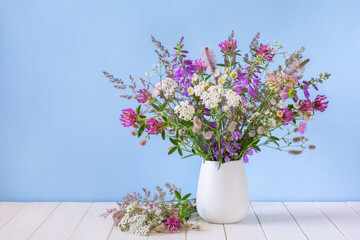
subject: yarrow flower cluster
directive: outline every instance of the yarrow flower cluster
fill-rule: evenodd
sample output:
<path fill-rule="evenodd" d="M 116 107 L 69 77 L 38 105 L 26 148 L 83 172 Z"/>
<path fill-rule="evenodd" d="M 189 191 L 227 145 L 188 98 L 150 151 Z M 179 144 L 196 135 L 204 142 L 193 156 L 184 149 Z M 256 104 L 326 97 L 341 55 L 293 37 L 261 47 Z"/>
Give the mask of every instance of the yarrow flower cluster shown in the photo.
<path fill-rule="evenodd" d="M 134 95 L 121 95 L 128 99 L 135 98 L 140 105 L 136 110 L 128 109 L 123 110 L 120 120 L 125 127 L 133 127 L 131 135 L 139 137 L 146 133 L 139 145 L 145 145 L 150 136 L 159 135 L 165 140 L 169 140 L 171 144 L 168 150 L 168 154 L 179 153 L 182 157 L 185 151 L 191 156 L 198 155 L 206 161 L 218 161 L 219 165 L 226 162 L 240 160 L 248 162 L 250 157 L 259 151 L 261 147 L 269 147 L 295 154 L 301 154 L 306 148 L 315 149 L 315 145 L 307 145 L 308 138 L 288 137 L 292 134 L 304 134 L 309 128 L 309 121 L 314 119 L 315 115 L 326 110 L 329 104 L 325 95 L 318 94 L 311 97 L 314 91 L 319 91 L 320 84 L 324 83 L 331 75 L 327 73 L 321 73 L 316 77 L 306 79 L 305 68 L 309 61 L 303 57 L 304 47 L 291 54 L 287 54 L 279 43 L 260 44 L 258 34 L 250 44 L 250 52 L 241 55 L 233 34 L 224 41 L 220 42 L 218 46 L 221 62 L 217 62 L 214 49 L 210 46 L 204 46 L 201 50 L 201 57 L 194 60 L 187 57 L 189 52 L 184 49 L 184 37 L 177 43 L 172 53 L 159 42 L 153 38 L 159 58 L 153 69 L 152 76 L 147 80 L 140 78 L 142 86 L 139 90 L 134 80 L 130 75 L 131 84 L 127 85 L 121 80 L 105 72 L 106 77 L 119 89 L 129 89 Z M 285 58 L 284 63 L 274 69 L 271 64 L 279 54 Z M 276 130 L 285 130 L 286 134 L 282 135 Z M 159 78 L 153 83 L 156 74 Z M 175 219 L 169 219 L 170 224 Z"/>
<path fill-rule="evenodd" d="M 185 120 L 191 120 L 193 117 L 195 110 L 193 106 L 188 103 L 190 102 L 186 101 L 184 101 L 180 102 L 180 105 L 175 106 L 174 109 L 175 114 L 178 114 L 179 118 Z"/>

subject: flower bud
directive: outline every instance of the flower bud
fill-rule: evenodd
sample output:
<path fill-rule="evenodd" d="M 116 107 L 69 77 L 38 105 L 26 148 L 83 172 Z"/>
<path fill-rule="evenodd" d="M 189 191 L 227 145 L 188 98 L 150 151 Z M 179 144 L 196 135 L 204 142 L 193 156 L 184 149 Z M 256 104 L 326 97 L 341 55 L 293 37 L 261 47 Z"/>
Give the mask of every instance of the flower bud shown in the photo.
<path fill-rule="evenodd" d="M 199 129 L 201 128 L 201 122 L 197 116 L 196 116 L 193 118 L 194 126 L 195 127 Z"/>
<path fill-rule="evenodd" d="M 256 131 L 252 130 L 248 133 L 250 137 L 254 137 L 256 133 L 254 132 Z"/>
<path fill-rule="evenodd" d="M 136 134 L 136 132 L 134 131 L 132 131 L 130 132 L 131 136 L 135 136 Z"/>
<path fill-rule="evenodd" d="M 208 140 L 212 138 L 212 133 L 209 131 L 205 133 L 204 136 L 205 139 Z"/>
<path fill-rule="evenodd" d="M 229 132 L 233 132 L 235 130 L 236 126 L 236 122 L 232 121 L 229 126 L 228 129 Z"/>
<path fill-rule="evenodd" d="M 199 130 L 200 129 L 195 126 L 194 125 L 192 129 L 194 133 L 197 133 Z"/>
<path fill-rule="evenodd" d="M 257 129 L 258 134 L 262 135 L 263 133 L 264 135 L 265 130 L 263 126 L 259 126 Z"/>
<path fill-rule="evenodd" d="M 293 142 L 295 142 L 296 143 L 301 141 L 301 138 L 299 137 L 295 137 L 294 139 L 293 137 Z"/>
<path fill-rule="evenodd" d="M 139 143 L 140 146 L 145 146 L 147 142 L 148 141 L 144 138 L 140 140 Z"/>

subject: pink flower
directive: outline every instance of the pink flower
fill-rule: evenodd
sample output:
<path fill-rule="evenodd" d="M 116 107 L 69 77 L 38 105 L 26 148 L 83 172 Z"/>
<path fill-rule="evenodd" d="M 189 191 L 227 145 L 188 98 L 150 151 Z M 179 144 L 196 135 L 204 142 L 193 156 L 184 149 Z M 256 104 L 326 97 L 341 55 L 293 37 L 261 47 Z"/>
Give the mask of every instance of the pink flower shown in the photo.
<path fill-rule="evenodd" d="M 200 58 L 201 59 L 195 59 L 193 63 L 193 65 L 195 65 L 198 69 L 198 73 L 202 73 L 202 72 L 206 71 L 207 68 L 204 61 Z"/>
<path fill-rule="evenodd" d="M 147 100 L 151 98 L 151 93 L 146 90 L 148 89 L 141 89 L 139 90 L 137 95 L 135 95 L 135 100 L 136 98 L 139 103 L 143 103 L 147 102 Z"/>
<path fill-rule="evenodd" d="M 309 115 L 311 111 L 314 111 L 314 106 L 312 102 L 308 99 L 307 99 L 303 101 L 302 100 L 299 110 L 300 111 L 304 113 L 309 113 Z"/>
<path fill-rule="evenodd" d="M 323 95 L 317 95 L 317 96 L 314 101 L 313 104 L 313 106 L 314 110 L 321 111 L 319 112 L 324 112 L 326 109 L 329 102 L 330 101 L 326 101 L 325 103 L 326 97 Z"/>
<path fill-rule="evenodd" d="M 180 221 L 181 221 L 179 217 L 176 215 L 174 215 L 166 219 L 166 223 L 165 221 L 164 224 L 168 230 L 173 232 L 178 230 L 178 227 L 180 227 Z"/>
<path fill-rule="evenodd" d="M 261 43 L 259 50 L 258 48 L 257 53 L 259 56 L 263 56 L 264 60 L 269 61 L 271 61 L 275 54 L 274 55 L 274 50 L 268 46 L 270 45 L 269 44 L 263 45 Z"/>
<path fill-rule="evenodd" d="M 298 131 L 302 134 L 304 134 L 306 130 L 306 123 L 305 122 L 301 122 L 300 125 L 299 130 Z"/>
<path fill-rule="evenodd" d="M 129 108 L 129 109 L 122 110 L 123 114 L 121 114 L 121 116 L 120 120 L 122 123 L 124 127 L 129 127 L 135 124 L 138 117 L 138 116 L 133 110 Z"/>
<path fill-rule="evenodd" d="M 280 92 L 280 96 L 282 100 L 285 100 L 289 98 L 289 90 L 287 88 L 283 88 Z"/>
<path fill-rule="evenodd" d="M 234 52 L 237 47 L 237 41 L 232 39 L 231 39 L 227 41 L 225 39 L 225 41 L 220 43 L 219 46 L 222 49 L 220 50 L 228 53 Z"/>
<path fill-rule="evenodd" d="M 150 118 L 150 119 L 146 121 L 146 131 L 148 134 L 152 134 L 155 135 L 162 131 L 163 129 L 163 127 L 161 121 L 159 121 L 153 118 Z"/>
<path fill-rule="evenodd" d="M 282 110 L 283 113 L 281 118 L 283 119 L 282 124 L 284 125 L 288 125 L 288 121 L 289 122 L 293 120 L 295 116 L 292 111 L 288 108 Z"/>
<path fill-rule="evenodd" d="M 147 142 L 148 141 L 144 138 L 140 140 L 139 143 L 140 146 L 145 146 Z"/>

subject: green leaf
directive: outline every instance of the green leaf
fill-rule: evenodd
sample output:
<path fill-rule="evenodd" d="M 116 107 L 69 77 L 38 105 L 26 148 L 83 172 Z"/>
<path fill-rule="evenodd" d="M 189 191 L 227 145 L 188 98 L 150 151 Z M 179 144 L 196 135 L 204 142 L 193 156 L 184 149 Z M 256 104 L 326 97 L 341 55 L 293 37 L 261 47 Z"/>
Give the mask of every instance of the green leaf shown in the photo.
<path fill-rule="evenodd" d="M 150 105 L 156 110 L 159 111 L 161 111 L 159 107 L 157 105 L 153 104 Z"/>
<path fill-rule="evenodd" d="M 181 200 L 185 200 L 189 198 L 191 194 L 192 193 L 189 193 L 187 194 L 181 198 L 183 199 Z"/>
<path fill-rule="evenodd" d="M 181 200 L 181 196 L 179 192 L 175 190 L 174 192 L 177 199 L 180 200 Z"/>
<path fill-rule="evenodd" d="M 211 77 L 210 73 L 205 79 L 205 81 L 209 79 Z"/>
<path fill-rule="evenodd" d="M 198 154 L 192 154 L 182 157 L 182 159 L 190 157 L 197 155 Z"/>
<path fill-rule="evenodd" d="M 138 116 L 143 119 L 147 117 L 143 115 L 142 115 Z"/>
<path fill-rule="evenodd" d="M 270 136 L 270 140 L 271 139 L 278 141 L 279 141 L 279 138 L 278 138 L 274 136 Z"/>
<path fill-rule="evenodd" d="M 137 115 L 140 115 L 141 105 L 139 105 L 136 109 L 136 111 L 135 111 Z"/>
<path fill-rule="evenodd" d="M 165 140 L 166 139 L 165 136 L 165 132 L 164 129 L 161 133 L 162 139 Z"/>
<path fill-rule="evenodd" d="M 187 212 L 183 212 L 182 214 L 184 218 L 189 218 L 190 216 L 191 215 Z"/>
<path fill-rule="evenodd" d="M 180 203 L 179 201 L 174 207 L 175 209 L 179 207 Z"/>
<path fill-rule="evenodd" d="M 178 152 L 180 156 L 183 156 L 183 153 L 181 147 L 178 147 Z"/>
<path fill-rule="evenodd" d="M 223 64 L 217 64 L 215 65 L 225 67 L 225 65 Z"/>
<path fill-rule="evenodd" d="M 161 110 L 161 111 L 165 111 L 166 108 L 168 104 L 168 102 L 166 102 L 162 105 Z"/>
<path fill-rule="evenodd" d="M 178 141 L 174 140 L 176 139 L 170 138 L 169 137 L 170 142 L 174 144 L 176 147 L 178 145 Z"/>
<path fill-rule="evenodd" d="M 256 145 L 251 146 L 258 151 L 261 151 L 259 147 Z"/>
<path fill-rule="evenodd" d="M 145 125 L 146 127 L 145 123 L 143 126 L 142 124 L 138 130 L 137 137 L 140 137 L 144 131 L 145 129 Z"/>
<path fill-rule="evenodd" d="M 169 150 L 168 155 L 170 155 L 176 151 L 178 147 L 179 146 L 175 146 L 173 147 Z"/>

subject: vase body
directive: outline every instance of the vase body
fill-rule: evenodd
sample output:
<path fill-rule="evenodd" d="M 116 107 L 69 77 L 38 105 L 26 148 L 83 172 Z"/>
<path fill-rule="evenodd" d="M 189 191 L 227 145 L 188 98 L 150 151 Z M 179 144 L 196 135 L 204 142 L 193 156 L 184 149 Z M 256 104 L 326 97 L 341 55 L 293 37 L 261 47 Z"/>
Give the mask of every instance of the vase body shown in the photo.
<path fill-rule="evenodd" d="M 198 184 L 196 203 L 198 214 L 206 221 L 212 223 L 234 223 L 240 221 L 246 217 L 250 206 L 248 189 L 245 171 L 243 161 L 239 160 L 240 161 L 232 161 L 225 163 L 224 162 L 218 170 L 219 163 L 215 161 L 204 161 L 201 167 Z"/>

